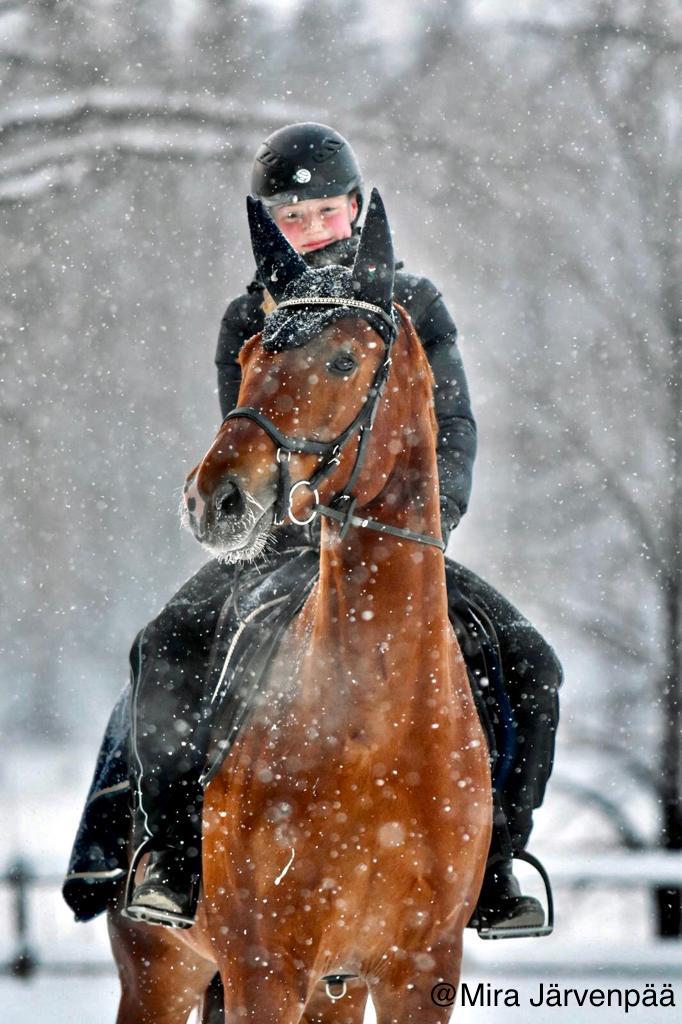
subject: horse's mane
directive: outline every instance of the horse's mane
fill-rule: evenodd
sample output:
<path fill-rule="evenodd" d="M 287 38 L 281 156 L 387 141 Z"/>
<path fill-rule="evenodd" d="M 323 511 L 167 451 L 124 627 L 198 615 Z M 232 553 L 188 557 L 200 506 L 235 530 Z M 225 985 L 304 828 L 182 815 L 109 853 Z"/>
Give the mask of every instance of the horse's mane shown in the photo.
<path fill-rule="evenodd" d="M 246 361 L 251 354 L 252 350 L 260 343 L 262 336 L 262 332 L 258 332 L 246 340 L 243 344 L 238 354 L 238 360 L 240 365 L 243 370 Z"/>
<path fill-rule="evenodd" d="M 430 425 L 435 439 L 438 434 L 438 428 L 433 397 L 435 382 L 432 370 L 422 343 L 407 310 L 399 304 L 394 303 L 400 314 L 402 327 L 396 340 L 396 350 L 394 358 L 394 366 L 398 360 L 405 360 L 405 365 L 410 366 L 409 381 L 416 403 L 416 407 L 426 407 L 429 411 Z M 404 353 L 400 351 L 401 340 L 405 349 Z"/>

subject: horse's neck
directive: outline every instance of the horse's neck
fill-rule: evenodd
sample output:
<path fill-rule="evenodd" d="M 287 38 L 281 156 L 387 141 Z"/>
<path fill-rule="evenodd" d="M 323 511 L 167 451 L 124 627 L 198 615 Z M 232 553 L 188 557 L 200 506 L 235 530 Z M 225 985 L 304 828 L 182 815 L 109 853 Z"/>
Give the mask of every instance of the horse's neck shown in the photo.
<path fill-rule="evenodd" d="M 353 688 L 358 670 L 380 698 L 382 688 L 390 688 L 392 701 L 398 699 L 397 687 L 409 700 L 411 691 L 419 689 L 432 672 L 431 664 L 438 663 L 440 673 L 447 675 L 451 645 L 443 557 L 438 548 L 353 526 L 342 541 L 338 539 L 338 528 L 324 524 L 322 533 L 320 579 L 317 591 L 313 640 L 334 650 L 339 664 L 334 685 Z M 440 525 L 435 452 L 426 444 L 412 447 L 407 455 L 401 456 L 380 495 L 359 514 L 368 514 L 379 521 L 439 537 Z"/>
<path fill-rule="evenodd" d="M 443 555 L 436 549 L 410 541 L 378 534 L 359 528 L 350 542 L 325 550 L 323 536 L 318 597 L 318 618 L 324 620 L 326 636 L 338 637 L 341 649 L 352 648 L 361 643 L 367 646 L 365 638 L 375 635 L 382 640 L 408 629 L 414 647 L 431 642 L 427 633 L 444 627 L 448 621 Z"/>

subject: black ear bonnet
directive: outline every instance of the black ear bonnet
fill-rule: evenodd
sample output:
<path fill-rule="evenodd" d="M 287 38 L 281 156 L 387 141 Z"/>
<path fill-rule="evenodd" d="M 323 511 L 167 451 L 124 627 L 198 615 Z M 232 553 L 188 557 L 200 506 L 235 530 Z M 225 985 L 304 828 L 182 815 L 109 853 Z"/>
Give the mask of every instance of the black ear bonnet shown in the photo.
<path fill-rule="evenodd" d="M 262 340 L 265 349 L 273 352 L 302 347 L 333 323 L 352 317 L 362 317 L 387 340 L 397 329 L 388 322 L 393 320 L 392 302 L 394 279 L 394 261 L 392 241 L 384 207 L 378 192 L 373 189 L 353 268 L 332 265 L 311 270 L 296 252 L 278 228 L 261 202 L 249 196 L 247 200 L 253 250 L 261 280 L 276 302 L 286 302 L 290 300 L 323 299 L 349 300 L 348 304 L 338 305 L 311 304 L 279 307 L 266 317 Z M 378 312 L 354 305 L 355 301 L 378 307 Z"/>

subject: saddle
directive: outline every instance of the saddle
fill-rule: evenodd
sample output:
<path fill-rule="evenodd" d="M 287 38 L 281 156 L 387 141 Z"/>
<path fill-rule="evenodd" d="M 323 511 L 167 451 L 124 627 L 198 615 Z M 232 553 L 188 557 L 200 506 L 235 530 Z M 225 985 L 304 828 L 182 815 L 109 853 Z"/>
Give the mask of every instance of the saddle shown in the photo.
<path fill-rule="evenodd" d="M 253 709 L 263 697 L 268 668 L 285 630 L 303 605 L 318 577 L 319 553 L 313 548 L 303 548 L 292 554 L 266 576 L 251 568 L 241 574 L 233 597 L 223 606 L 216 629 L 206 689 L 206 704 L 211 724 L 211 737 L 202 782 L 205 786 L 214 778 Z M 114 897 L 123 878 L 128 874 L 128 847 L 131 825 L 129 766 L 131 689 L 129 685 L 120 696 L 108 723 L 62 889 L 63 896 L 78 921 L 90 920 L 103 912 Z M 494 792 L 500 792 L 514 757 L 514 717 L 503 684 L 500 654 L 494 628 L 483 611 L 460 593 L 446 559 L 450 618 L 464 655 L 475 702 L 488 741 Z"/>

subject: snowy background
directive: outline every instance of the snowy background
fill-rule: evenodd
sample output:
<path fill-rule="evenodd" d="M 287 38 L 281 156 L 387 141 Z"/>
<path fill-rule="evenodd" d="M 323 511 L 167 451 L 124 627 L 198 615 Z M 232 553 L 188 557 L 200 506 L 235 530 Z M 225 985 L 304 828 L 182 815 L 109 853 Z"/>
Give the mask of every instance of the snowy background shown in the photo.
<path fill-rule="evenodd" d="M 680 797 L 680 632 L 682 493 L 680 166 L 682 12 L 676 0 L 524 0 L 511 6 L 498 0 L 261 0 L 0 0 L 0 369 L 4 513 L 0 621 L 2 743 L 0 873 L 19 854 L 55 878 L 63 870 L 101 731 L 127 672 L 127 650 L 135 633 L 202 562 L 201 549 L 178 527 L 177 504 L 184 475 L 208 446 L 219 420 L 213 360 L 220 316 L 252 274 L 244 209 L 252 155 L 261 139 L 283 123 L 311 118 L 332 124 L 352 140 L 369 185 L 382 189 L 401 259 L 439 284 L 458 324 L 481 437 L 471 510 L 451 541 L 450 553 L 498 586 L 544 631 L 559 653 L 566 671 L 557 767 L 532 848 L 555 864 L 601 865 L 599 882 L 566 876 L 558 891 L 560 928 L 551 940 L 470 946 L 470 974 L 505 978 L 527 957 L 548 982 L 558 961 L 579 971 L 655 969 L 645 980 L 680 978 L 680 940 L 655 941 L 660 926 L 650 888 L 665 866 L 649 858 L 638 879 L 623 880 L 619 858 L 682 848 Z M 44 994 L 55 1022 L 114 1019 L 115 979 L 44 976 L 27 986 L 0 980 L 14 1022 L 34 1020 Z M 45 958 L 108 960 L 102 929 L 73 927 L 52 886 L 33 893 L 32 926 Z M 462 1020 L 487 1021 L 493 1011 L 470 1011 Z M 97 1014 L 73 1010 L 96 999 Z M 499 1010 L 499 1019 L 514 1024 L 514 1010 Z M 0 887 L 0 904 L 9 913 L 9 894 Z"/>

